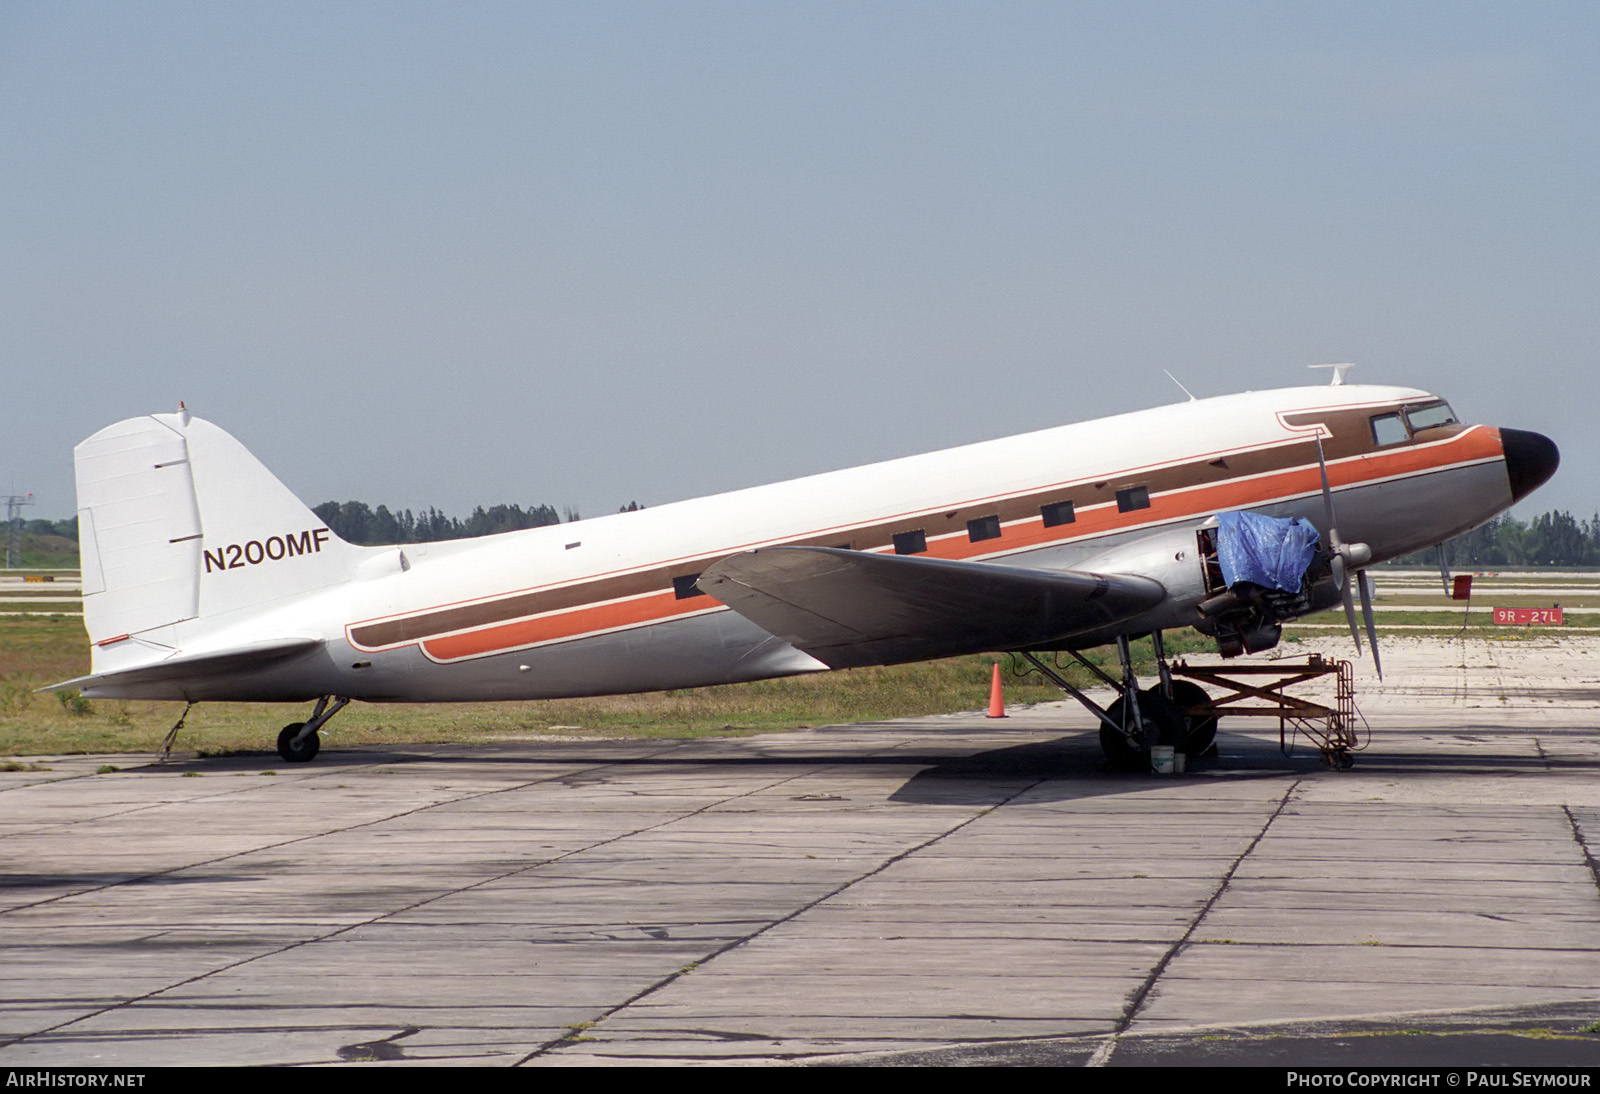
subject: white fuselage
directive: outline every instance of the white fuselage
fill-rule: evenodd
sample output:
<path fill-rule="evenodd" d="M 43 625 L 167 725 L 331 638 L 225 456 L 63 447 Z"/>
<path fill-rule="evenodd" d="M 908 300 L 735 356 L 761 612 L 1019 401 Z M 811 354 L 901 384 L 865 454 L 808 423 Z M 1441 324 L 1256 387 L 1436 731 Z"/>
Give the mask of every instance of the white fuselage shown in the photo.
<path fill-rule="evenodd" d="M 1315 444 L 1321 433 L 1342 536 L 1370 544 L 1376 562 L 1444 540 L 1501 512 L 1513 502 L 1498 435 L 1491 427 L 1454 425 L 1383 446 L 1362 433 L 1370 416 L 1435 399 L 1423 391 L 1395 387 L 1339 386 L 1281 390 L 1194 401 L 606 517 L 471 540 L 387 548 L 352 548 L 352 580 L 230 607 L 222 582 L 247 579 L 225 569 L 201 577 L 199 616 L 161 629 L 160 640 L 185 653 L 237 648 L 267 636 L 307 636 L 323 641 L 319 650 L 286 662 L 217 677 L 89 691 L 162 698 L 300 700 L 330 693 L 382 702 L 556 697 L 695 686 L 818 670 L 826 666 L 692 588 L 695 575 L 717 559 L 754 548 L 801 544 L 1060 570 L 1117 571 L 1161 548 L 1161 534 L 1189 534 L 1221 510 L 1246 509 L 1326 523 Z M 1191 622 L 1203 587 L 1155 574 L 1170 590 L 1167 601 L 1117 631 L 1130 634 Z"/>

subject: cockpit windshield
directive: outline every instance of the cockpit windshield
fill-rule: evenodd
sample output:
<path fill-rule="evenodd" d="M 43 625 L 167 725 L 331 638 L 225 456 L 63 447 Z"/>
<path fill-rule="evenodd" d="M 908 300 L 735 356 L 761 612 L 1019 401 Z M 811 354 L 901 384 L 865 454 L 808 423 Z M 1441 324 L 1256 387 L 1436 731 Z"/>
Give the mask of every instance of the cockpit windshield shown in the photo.
<path fill-rule="evenodd" d="M 1422 405 L 1404 408 L 1407 422 L 1413 435 L 1423 430 L 1457 423 L 1457 419 L 1446 402 L 1441 401 Z"/>

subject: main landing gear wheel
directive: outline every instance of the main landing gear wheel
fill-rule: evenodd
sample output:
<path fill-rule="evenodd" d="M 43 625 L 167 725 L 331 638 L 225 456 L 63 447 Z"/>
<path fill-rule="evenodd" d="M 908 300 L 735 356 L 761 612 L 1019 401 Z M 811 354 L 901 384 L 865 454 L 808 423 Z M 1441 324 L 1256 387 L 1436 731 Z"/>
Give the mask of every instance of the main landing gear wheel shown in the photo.
<path fill-rule="evenodd" d="M 1102 722 L 1100 729 L 1101 746 L 1109 764 L 1114 770 L 1140 772 L 1150 770 L 1150 746 L 1156 744 L 1178 745 L 1186 734 L 1186 723 L 1181 708 L 1155 688 L 1138 692 L 1138 708 L 1142 724 L 1140 736 L 1142 747 L 1136 747 L 1125 735 Z M 1125 724 L 1126 699 L 1119 698 L 1105 710 L 1109 718 L 1119 724 Z"/>
<path fill-rule="evenodd" d="M 280 756 L 286 761 L 296 763 L 309 762 L 316 756 L 320 748 L 320 736 L 315 730 L 297 744 L 295 739 L 303 730 L 305 723 L 293 723 L 284 727 L 278 736 L 277 749 Z"/>
<path fill-rule="evenodd" d="M 1219 720 L 1214 713 L 1196 716 L 1184 715 L 1186 730 L 1177 747 L 1179 751 L 1191 757 L 1202 755 L 1213 745 Z M 1172 684 L 1172 699 L 1180 710 L 1210 701 L 1209 696 L 1199 685 L 1187 680 L 1174 680 Z"/>
<path fill-rule="evenodd" d="M 319 731 L 333 716 L 351 701 L 349 697 L 334 695 L 325 695 L 318 699 L 311 716 L 307 721 L 288 725 L 279 734 L 277 743 L 279 755 L 288 762 L 297 763 L 309 762 L 317 755 L 320 748 Z"/>

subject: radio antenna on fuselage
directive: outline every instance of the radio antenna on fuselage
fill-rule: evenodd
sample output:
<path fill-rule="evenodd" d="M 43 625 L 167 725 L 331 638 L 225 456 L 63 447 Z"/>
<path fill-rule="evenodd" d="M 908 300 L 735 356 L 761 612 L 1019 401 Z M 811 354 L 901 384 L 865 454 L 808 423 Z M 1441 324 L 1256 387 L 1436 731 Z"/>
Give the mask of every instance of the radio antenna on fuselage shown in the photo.
<path fill-rule="evenodd" d="M 1315 364 L 1307 367 L 1313 369 L 1333 369 L 1330 386 L 1343 386 L 1345 373 L 1356 365 L 1352 363 L 1337 363 L 1335 364 Z"/>

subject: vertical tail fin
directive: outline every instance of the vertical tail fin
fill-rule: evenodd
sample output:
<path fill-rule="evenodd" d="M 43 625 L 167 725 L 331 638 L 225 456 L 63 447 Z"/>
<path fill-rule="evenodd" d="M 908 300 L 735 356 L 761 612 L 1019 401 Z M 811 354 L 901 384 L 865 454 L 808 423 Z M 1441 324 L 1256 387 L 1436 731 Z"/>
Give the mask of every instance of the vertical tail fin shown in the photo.
<path fill-rule="evenodd" d="M 341 541 L 236 440 L 218 427 L 183 412 L 132 418 L 99 431 L 75 448 L 86 628 L 96 647 L 119 638 L 182 622 L 270 604 L 349 579 L 364 552 Z"/>

